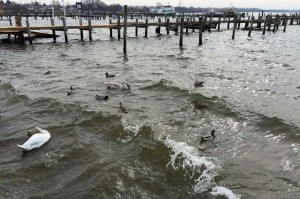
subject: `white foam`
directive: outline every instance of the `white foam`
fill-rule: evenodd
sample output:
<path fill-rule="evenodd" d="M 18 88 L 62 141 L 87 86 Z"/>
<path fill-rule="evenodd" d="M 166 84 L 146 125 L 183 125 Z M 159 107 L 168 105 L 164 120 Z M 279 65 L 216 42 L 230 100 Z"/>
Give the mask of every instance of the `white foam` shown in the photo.
<path fill-rule="evenodd" d="M 211 190 L 212 188 L 212 192 L 210 192 L 213 196 L 222 195 L 226 196 L 229 199 L 240 199 L 241 195 L 236 195 L 230 190 L 222 186 L 218 186 L 214 179 L 218 174 L 221 169 L 216 158 L 200 156 L 199 151 L 196 147 L 190 146 L 185 142 L 177 142 L 167 137 L 163 140 L 167 146 L 171 148 L 174 153 L 171 155 L 171 159 L 168 165 L 171 165 L 175 170 L 180 169 L 192 169 L 194 173 L 198 173 L 201 174 L 199 178 L 195 180 L 194 191 L 196 193 L 200 193 Z"/>
<path fill-rule="evenodd" d="M 134 125 L 136 126 L 130 125 L 128 123 L 124 117 L 121 118 L 121 123 L 124 129 L 124 131 L 129 132 L 134 134 L 135 137 L 138 133 L 140 129 L 143 125 L 144 124 L 138 125 Z"/>
<path fill-rule="evenodd" d="M 130 125 L 124 117 L 122 117 L 121 120 L 121 124 L 123 127 L 125 132 L 129 134 L 127 136 L 126 138 L 121 140 L 123 143 L 127 143 L 128 141 L 132 140 L 133 137 L 137 136 L 139 132 L 142 128 L 144 126 L 148 124 L 150 124 L 150 122 L 148 120 L 144 120 L 140 125 Z"/>
<path fill-rule="evenodd" d="M 217 186 L 215 187 L 214 187 L 210 193 L 212 194 L 210 195 L 216 196 L 221 195 L 225 196 L 229 199 L 240 199 L 241 197 L 241 195 L 234 194 L 232 191 L 222 186 Z"/>
<path fill-rule="evenodd" d="M 202 174 L 196 181 L 196 185 L 194 187 L 194 192 L 199 193 L 206 191 L 210 188 L 216 184 L 214 178 L 217 174 L 217 172 L 220 168 L 217 163 L 216 159 L 209 157 L 201 157 L 197 148 L 189 145 L 184 142 L 177 142 L 172 140 L 167 137 L 164 141 L 167 146 L 173 149 L 174 154 L 171 155 L 171 159 L 168 165 L 171 165 L 175 170 L 180 169 L 184 169 L 188 168 L 192 169 L 196 173 Z M 180 161 L 177 160 L 180 159 Z"/>

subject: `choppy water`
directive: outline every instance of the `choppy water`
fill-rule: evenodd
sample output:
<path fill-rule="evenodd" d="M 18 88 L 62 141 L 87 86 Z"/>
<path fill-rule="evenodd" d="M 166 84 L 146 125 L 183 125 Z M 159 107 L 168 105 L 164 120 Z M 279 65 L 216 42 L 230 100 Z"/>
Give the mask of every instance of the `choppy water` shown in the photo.
<path fill-rule="evenodd" d="M 70 30 L 69 35 L 70 42 L 66 44 L 62 35 L 55 44 L 49 39 L 36 40 L 33 45 L 25 44 L 0 44 L 0 158 L 0 198 L 232 198 L 299 198 L 300 174 L 299 152 L 300 138 L 300 67 L 300 41 L 299 34 L 300 26 L 288 26 L 286 33 L 279 31 L 275 33 L 267 32 L 263 37 L 261 32 L 252 31 L 252 40 L 247 39 L 248 32 L 239 30 L 236 34 L 235 41 L 231 40 L 231 31 L 224 26 L 221 32 L 204 33 L 202 46 L 198 46 L 198 34 L 194 33 L 184 36 L 184 48 L 178 48 L 179 37 L 173 34 L 156 36 L 154 28 L 149 30 L 150 38 L 134 37 L 134 29 L 129 29 L 128 59 L 123 57 L 122 40 L 109 39 L 108 30 L 94 30 L 92 42 L 79 40 L 79 32 Z M 27 131 L 35 125 L 48 130 L 52 136 L 48 143 L 38 149 L 24 153 L 16 146 L 28 140 Z M 107 90 L 104 82 L 110 81 L 128 82 L 131 86 L 131 91 Z M 212 142 L 200 144 L 200 138 L 212 130 L 216 130 L 216 139 Z M 106 102 L 95 100 L 95 94 L 109 95 L 110 100 Z M 193 84 L 196 78 L 205 82 L 204 87 L 194 89 Z M 118 108 L 121 101 L 130 113 L 121 113 Z M 116 74 L 116 78 L 109 80 L 105 78 L 105 72 Z M 67 92 L 71 85 L 74 89 L 74 94 L 67 97 Z M 52 74 L 45 75 L 48 70 Z M 138 33 L 143 36 L 143 30 Z"/>

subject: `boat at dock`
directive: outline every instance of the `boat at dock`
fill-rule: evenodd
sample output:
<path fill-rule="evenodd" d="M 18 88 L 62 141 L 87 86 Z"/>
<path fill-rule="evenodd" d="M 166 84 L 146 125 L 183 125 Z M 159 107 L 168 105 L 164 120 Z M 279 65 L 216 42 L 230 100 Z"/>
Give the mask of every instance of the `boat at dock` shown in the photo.
<path fill-rule="evenodd" d="M 214 9 L 209 9 L 209 10 L 206 14 L 208 15 L 206 16 L 219 17 L 234 17 L 237 12 L 237 9 L 234 7 L 230 7 L 226 8 Z"/>
<path fill-rule="evenodd" d="M 157 5 L 151 9 L 150 8 L 150 13 L 155 14 L 171 15 L 175 15 L 176 13 L 174 7 L 173 7 L 170 5 L 163 5 L 159 3 L 157 3 Z"/>

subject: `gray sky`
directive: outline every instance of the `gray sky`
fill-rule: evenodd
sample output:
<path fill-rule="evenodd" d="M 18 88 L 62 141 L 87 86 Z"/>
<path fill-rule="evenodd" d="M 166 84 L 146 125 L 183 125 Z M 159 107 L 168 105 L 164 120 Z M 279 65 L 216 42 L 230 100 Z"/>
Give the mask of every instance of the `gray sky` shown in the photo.
<path fill-rule="evenodd" d="M 212 7 L 229 7 L 233 6 L 236 7 L 251 8 L 274 9 L 300 9 L 300 0 L 181 0 L 181 5 L 187 7 L 193 6 L 194 7 L 199 7 L 203 8 Z M 180 0 L 101 0 L 107 4 L 114 4 L 143 6 L 143 5 L 148 6 L 155 6 L 157 2 L 168 5 L 168 3 L 174 7 L 179 5 Z M 36 1 L 42 3 L 50 4 L 53 0 L 11 0 L 19 3 L 19 1 L 23 3 L 29 3 L 32 1 Z M 71 4 L 75 4 L 75 2 L 80 2 L 80 0 L 64 0 L 65 4 L 67 2 Z M 61 2 L 63 0 L 58 0 Z"/>

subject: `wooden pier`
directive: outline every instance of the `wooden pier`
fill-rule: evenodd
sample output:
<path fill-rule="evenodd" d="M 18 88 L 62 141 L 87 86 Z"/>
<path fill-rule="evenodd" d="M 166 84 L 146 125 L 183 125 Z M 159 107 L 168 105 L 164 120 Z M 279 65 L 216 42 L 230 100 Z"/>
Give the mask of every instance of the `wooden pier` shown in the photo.
<path fill-rule="evenodd" d="M 82 25 L 81 21 L 79 25 L 67 25 L 62 17 L 63 25 L 54 25 L 54 21 L 52 17 L 50 26 L 30 26 L 29 18 L 26 19 L 26 26 L 21 26 L 20 17 L 16 16 L 16 25 L 12 27 L 11 19 L 5 19 L 10 21 L 11 26 L 0 26 L 0 34 L 7 34 L 9 40 L 12 34 L 16 41 L 24 42 L 25 38 L 29 40 L 30 44 L 32 43 L 32 39 L 38 34 L 41 38 L 44 34 L 36 31 L 45 31 L 50 30 L 53 34 L 48 34 L 44 37 L 52 37 L 55 43 L 56 41 L 56 31 L 64 31 L 65 42 L 68 42 L 67 30 L 72 29 L 76 29 L 80 31 L 80 37 L 83 41 L 83 31 L 89 31 L 89 40 L 92 40 L 92 30 L 102 28 L 110 29 L 110 37 L 113 37 L 112 32 L 113 28 L 118 31 L 118 38 L 120 41 L 121 37 L 120 30 L 123 29 L 123 33 L 127 33 L 127 28 L 135 28 L 136 36 L 138 36 L 138 29 L 141 28 L 145 29 L 145 37 L 148 37 L 148 28 L 152 26 L 156 28 L 156 33 L 160 34 L 163 26 L 166 30 L 168 35 L 170 30 L 179 31 L 180 37 L 179 45 L 183 46 L 183 35 L 185 29 L 185 34 L 187 34 L 191 28 L 194 33 L 197 29 L 199 33 L 199 45 L 202 45 L 202 33 L 206 31 L 210 32 L 213 29 L 220 31 L 221 24 L 227 24 L 227 30 L 232 26 L 232 39 L 234 39 L 236 29 L 248 30 L 248 36 L 251 37 L 251 31 L 256 30 L 261 30 L 264 35 L 266 30 L 276 32 L 279 28 L 279 26 L 283 26 L 283 31 L 286 31 L 286 25 L 300 25 L 300 16 L 298 13 L 287 15 L 266 15 L 260 14 L 256 19 L 254 16 L 242 17 L 238 15 L 231 17 L 209 17 L 204 14 L 202 15 L 187 15 L 183 14 L 172 16 L 174 22 L 170 22 L 170 17 L 165 16 L 155 16 L 143 15 L 145 16 L 138 15 L 134 22 L 126 22 L 129 17 L 131 20 L 133 15 L 126 12 L 127 10 L 125 5 L 124 8 L 124 13 L 121 14 L 123 20 L 119 19 L 116 23 L 112 23 L 111 17 L 108 24 L 102 24 L 100 25 L 92 24 L 92 19 L 98 17 L 88 17 L 88 25 Z M 126 49 L 126 40 L 127 34 L 123 34 L 124 44 Z M 144 16 L 144 21 L 139 21 L 140 17 L 142 20 Z M 153 22 L 156 17 L 157 17 L 157 22 Z M 152 22 L 148 22 L 151 16 Z M 29 35 L 26 38 L 23 34 Z M 163 18 L 165 22 L 161 22 Z"/>

